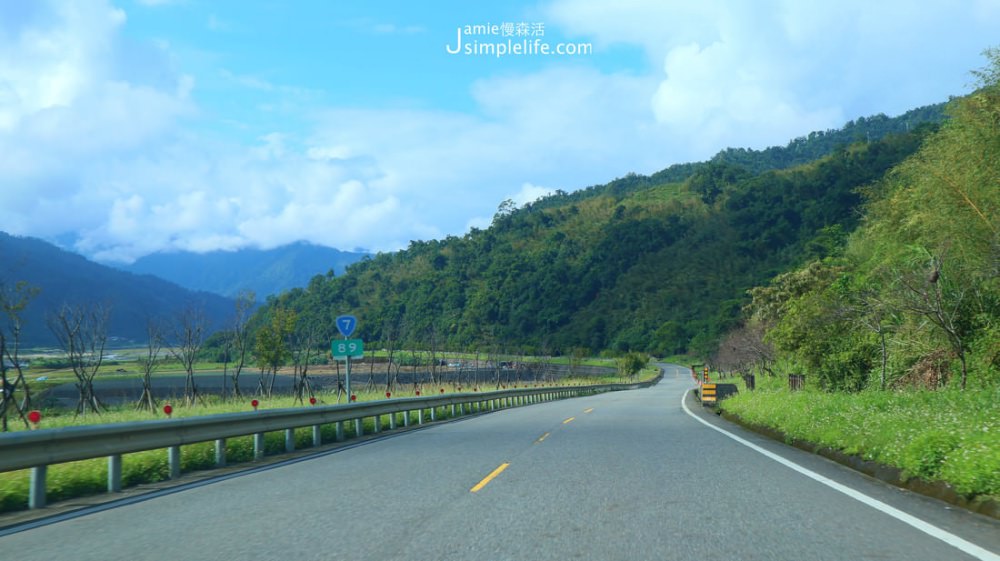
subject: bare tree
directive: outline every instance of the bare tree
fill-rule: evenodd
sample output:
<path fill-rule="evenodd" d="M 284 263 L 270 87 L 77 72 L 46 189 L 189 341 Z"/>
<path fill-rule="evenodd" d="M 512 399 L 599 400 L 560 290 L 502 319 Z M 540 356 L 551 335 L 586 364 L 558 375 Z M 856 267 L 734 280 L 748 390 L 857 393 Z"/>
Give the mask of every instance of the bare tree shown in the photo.
<path fill-rule="evenodd" d="M 308 377 L 308 371 L 311 361 L 319 352 L 316 347 L 317 342 L 322 338 L 316 322 L 308 321 L 298 322 L 297 327 L 292 335 L 292 356 L 294 371 L 293 391 L 297 401 L 303 403 L 305 392 L 309 393 L 310 397 L 314 395 Z"/>
<path fill-rule="evenodd" d="M 187 307 L 178 314 L 176 323 L 174 327 L 174 342 L 175 346 L 171 348 L 170 353 L 174 358 L 180 362 L 186 373 L 185 386 L 185 400 L 188 405 L 193 405 L 199 398 L 198 388 L 194 376 L 194 367 L 199 353 L 204 342 L 206 327 L 204 315 L 201 310 L 193 307 Z"/>
<path fill-rule="evenodd" d="M 775 359 L 775 352 L 771 344 L 763 339 L 767 331 L 764 322 L 758 320 L 751 320 L 747 323 L 732 330 L 724 337 L 711 361 L 720 372 L 733 372 L 737 373 L 745 378 L 756 371 L 773 376 L 772 365 Z"/>
<path fill-rule="evenodd" d="M 429 345 L 428 349 L 429 353 L 430 372 L 431 382 L 435 386 L 439 384 L 440 380 L 440 376 L 438 372 L 440 363 L 440 359 L 438 356 L 438 339 L 436 326 L 433 320 L 428 327 L 427 332 Z"/>
<path fill-rule="evenodd" d="M 398 383 L 399 364 L 395 364 L 395 370 L 393 370 L 395 354 L 397 350 L 398 339 L 401 328 L 400 323 L 398 319 L 389 319 L 384 322 L 382 331 L 383 337 L 383 344 L 387 354 L 387 362 L 385 391 L 390 392 L 395 391 L 395 387 Z"/>
<path fill-rule="evenodd" d="M 94 390 L 94 379 L 98 373 L 103 360 L 108 337 L 107 330 L 111 310 L 106 306 L 98 304 L 88 305 L 74 305 L 64 304 L 54 316 L 49 318 L 49 327 L 66 354 L 71 367 L 77 380 L 76 385 L 79 392 L 76 414 L 86 414 L 88 410 L 94 413 L 100 413 L 103 407 Z"/>
<path fill-rule="evenodd" d="M 142 392 L 136 404 L 136 410 L 147 410 L 153 413 L 157 408 L 157 404 L 152 391 L 152 375 L 161 363 L 160 353 L 164 343 L 164 334 L 162 322 L 149 316 L 146 320 L 146 330 L 147 342 L 145 352 L 138 360 L 141 370 Z"/>
<path fill-rule="evenodd" d="M 31 406 L 31 396 L 27 381 L 23 373 L 20 355 L 20 343 L 22 327 L 21 313 L 33 297 L 38 294 L 38 289 L 30 287 L 24 281 L 16 283 L 12 289 L 0 282 L 0 307 L 6 319 L 6 326 L 0 326 L 0 429 L 5 433 L 8 429 L 8 419 L 12 408 L 26 427 L 30 426 L 25 413 Z M 14 397 L 19 387 L 25 395 L 19 404 Z M 12 383 L 9 374 L 11 368 L 16 374 Z"/>
<path fill-rule="evenodd" d="M 961 364 L 961 373 L 960 386 L 962 390 L 966 389 L 967 378 L 966 335 L 964 324 L 968 323 L 963 304 L 967 288 L 952 282 L 942 269 L 943 262 L 940 258 L 931 256 L 929 260 L 929 270 L 924 274 L 903 274 L 899 276 L 899 282 L 904 288 L 904 309 L 922 315 L 944 332 L 951 347 Z"/>
<path fill-rule="evenodd" d="M 881 363 L 880 374 L 880 389 L 885 391 L 887 383 L 888 358 L 889 354 L 888 350 L 887 337 L 892 328 L 897 312 L 890 304 L 887 299 L 882 296 L 879 291 L 872 288 L 866 288 L 859 293 L 853 310 L 858 323 L 875 334 L 879 338 Z"/>
<path fill-rule="evenodd" d="M 230 336 L 227 342 L 226 356 L 227 360 L 226 367 L 228 371 L 228 363 L 229 353 L 232 352 L 234 361 L 233 370 L 229 372 L 233 385 L 234 394 L 237 398 L 242 396 L 239 384 L 239 378 L 246 363 L 247 357 L 251 350 L 251 343 L 249 333 L 249 320 L 255 301 L 255 292 L 247 290 L 238 293 L 235 303 L 235 311 Z"/>
<path fill-rule="evenodd" d="M 569 361 L 569 376 L 574 377 L 577 375 L 579 370 L 590 351 L 582 347 L 574 347 L 570 350 Z"/>

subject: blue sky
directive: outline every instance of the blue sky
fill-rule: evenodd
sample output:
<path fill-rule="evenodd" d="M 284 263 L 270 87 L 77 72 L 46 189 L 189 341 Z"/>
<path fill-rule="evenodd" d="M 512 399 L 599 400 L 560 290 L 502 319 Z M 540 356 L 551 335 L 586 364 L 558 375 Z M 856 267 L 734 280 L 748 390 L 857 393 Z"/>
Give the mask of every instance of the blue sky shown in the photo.
<path fill-rule="evenodd" d="M 1000 0 L 861 1 L 741 0 L 553 0 L 503 3 L 437 2 L 130 0 L 14 0 L 0 3 L 0 231 L 65 242 L 96 259 L 128 261 L 155 251 L 268 248 L 302 239 L 343 249 L 396 250 L 416 239 L 440 238 L 487 226 L 498 205 L 508 197 L 523 204 L 555 189 L 571 191 L 635 172 L 648 174 L 678 162 L 702 160 L 727 147 L 762 148 L 873 113 L 895 114 L 970 91 L 970 71 L 985 65 L 980 52 L 999 43 Z M 521 55 L 450 54 L 460 27 L 501 25 L 501 34 L 463 35 L 465 45 L 530 41 L 537 49 Z M 584 54 L 538 55 L 541 42 L 553 49 L 568 45 Z"/>

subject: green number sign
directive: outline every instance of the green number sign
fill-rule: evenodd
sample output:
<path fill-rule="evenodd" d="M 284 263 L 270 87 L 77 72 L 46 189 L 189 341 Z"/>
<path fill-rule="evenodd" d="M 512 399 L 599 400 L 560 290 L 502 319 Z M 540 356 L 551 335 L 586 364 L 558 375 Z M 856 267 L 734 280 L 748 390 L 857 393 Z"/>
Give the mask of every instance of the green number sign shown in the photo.
<path fill-rule="evenodd" d="M 363 341 L 359 339 L 345 339 L 341 340 L 332 340 L 332 355 L 334 359 L 345 360 L 348 358 L 357 359 L 363 358 Z"/>

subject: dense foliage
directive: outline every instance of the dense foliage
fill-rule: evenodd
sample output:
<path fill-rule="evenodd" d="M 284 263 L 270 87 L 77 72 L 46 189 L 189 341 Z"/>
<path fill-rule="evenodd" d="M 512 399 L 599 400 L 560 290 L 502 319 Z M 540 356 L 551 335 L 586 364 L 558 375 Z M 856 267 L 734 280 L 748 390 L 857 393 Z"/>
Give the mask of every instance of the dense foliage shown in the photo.
<path fill-rule="evenodd" d="M 490 228 L 443 240 L 412 242 L 406 251 L 377 255 L 351 266 L 344 276 L 316 276 L 307 286 L 270 299 L 255 321 L 261 326 L 276 309 L 293 309 L 306 325 L 321 325 L 328 336 L 334 334 L 333 317 L 348 312 L 359 316 L 359 336 L 370 342 L 398 341 L 410 346 L 457 349 L 488 346 L 515 352 L 566 354 L 576 349 L 646 352 L 661 355 L 687 351 L 710 353 L 719 336 L 740 322 L 741 308 L 748 303 L 747 289 L 807 260 L 831 255 L 859 223 L 860 188 L 873 182 L 914 152 L 934 126 L 926 124 L 873 141 L 833 147 L 827 141 L 833 132 L 794 142 L 791 149 L 813 153 L 830 152 L 806 165 L 777 169 L 783 149 L 754 153 L 764 161 L 748 166 L 720 159 L 686 166 L 667 181 L 677 166 L 649 177 L 634 175 L 573 194 L 559 193 L 518 209 L 509 201 L 501 205 Z M 881 118 L 870 121 L 884 128 Z"/>
<path fill-rule="evenodd" d="M 753 292 L 752 321 L 761 327 L 765 342 L 773 344 L 778 359 L 785 359 L 818 376 L 823 387 L 850 389 L 914 386 L 934 389 L 951 382 L 958 387 L 989 387 L 1000 381 L 1000 50 L 989 50 L 990 67 L 978 73 L 981 84 L 975 92 L 950 104 L 951 117 L 918 151 L 866 191 L 865 217 L 859 228 L 849 236 L 844 249 L 793 272 L 781 275 Z"/>

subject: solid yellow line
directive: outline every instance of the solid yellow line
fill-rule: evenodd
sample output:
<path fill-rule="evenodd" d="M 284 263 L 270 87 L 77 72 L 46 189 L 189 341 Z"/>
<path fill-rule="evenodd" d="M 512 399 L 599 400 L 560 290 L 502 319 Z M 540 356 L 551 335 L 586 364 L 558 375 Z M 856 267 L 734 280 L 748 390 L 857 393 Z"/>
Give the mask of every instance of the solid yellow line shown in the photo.
<path fill-rule="evenodd" d="M 565 420 L 564 420 L 562 424 L 567 424 L 575 420 L 575 417 L 571 417 Z"/>
<path fill-rule="evenodd" d="M 544 441 L 550 434 L 551 433 L 547 432 L 544 434 L 535 441 L 538 443 L 540 443 Z"/>
<path fill-rule="evenodd" d="M 587 414 L 591 413 L 594 409 L 593 408 L 589 408 L 585 410 L 584 413 Z"/>
<path fill-rule="evenodd" d="M 471 489 L 470 488 L 470 492 L 475 493 L 480 490 L 509 466 L 509 463 L 503 463 L 497 468 Z"/>

